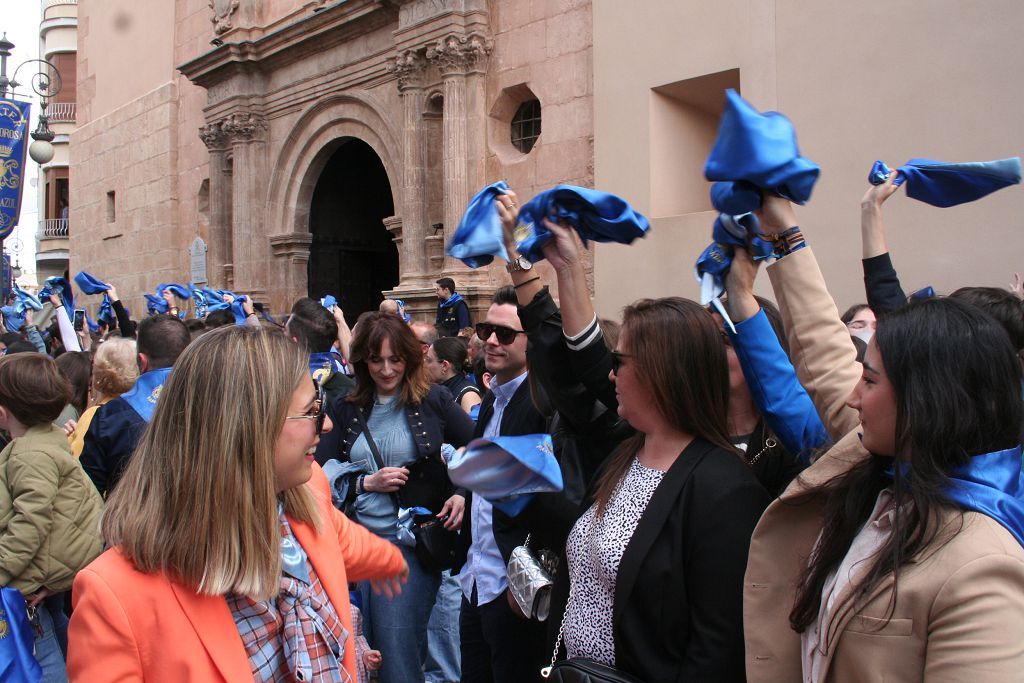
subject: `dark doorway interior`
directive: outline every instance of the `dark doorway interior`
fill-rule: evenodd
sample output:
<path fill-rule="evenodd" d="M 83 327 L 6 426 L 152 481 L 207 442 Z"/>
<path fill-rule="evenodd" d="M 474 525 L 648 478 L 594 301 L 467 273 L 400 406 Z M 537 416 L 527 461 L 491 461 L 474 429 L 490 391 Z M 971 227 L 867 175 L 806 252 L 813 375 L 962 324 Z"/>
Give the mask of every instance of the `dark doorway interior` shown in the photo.
<path fill-rule="evenodd" d="M 331 293 L 338 299 L 349 325 L 354 325 L 360 313 L 377 308 L 382 298 L 381 291 L 393 289 L 399 281 L 399 265 L 397 248 L 381 220 L 394 214 L 393 200 L 387 175 L 380 159 L 370 146 L 358 139 L 349 139 L 341 144 L 329 159 L 318 180 L 313 195 L 310 211 L 310 230 L 313 236 L 308 272 L 309 296 L 317 299 Z"/>

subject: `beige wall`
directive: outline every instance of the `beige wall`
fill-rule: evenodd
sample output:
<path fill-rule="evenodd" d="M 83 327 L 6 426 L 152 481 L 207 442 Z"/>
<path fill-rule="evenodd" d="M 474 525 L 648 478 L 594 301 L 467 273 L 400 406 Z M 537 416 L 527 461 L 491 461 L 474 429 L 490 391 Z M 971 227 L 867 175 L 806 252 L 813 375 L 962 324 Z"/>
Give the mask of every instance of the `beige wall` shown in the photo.
<path fill-rule="evenodd" d="M 78 97 L 79 125 L 87 124 L 171 81 L 173 77 L 173 41 L 176 3 L 170 0 L 81 0 L 79 7 L 79 86 Z"/>
<path fill-rule="evenodd" d="M 840 308 L 864 299 L 860 261 L 859 204 L 871 163 L 878 157 L 895 166 L 914 156 L 969 162 L 1019 155 L 1024 147 L 1024 131 L 1019 124 L 1024 98 L 1019 75 L 1024 64 L 1017 33 L 1024 22 L 1024 5 L 1016 0 L 991 0 L 981 3 L 934 0 L 916 3 L 776 0 L 653 0 L 642 3 L 594 0 L 595 186 L 621 194 L 654 217 L 651 237 L 630 247 L 600 245 L 595 258 L 596 301 L 601 314 L 616 315 L 621 306 L 642 296 L 698 295 L 691 266 L 709 240 L 713 213 L 698 213 L 709 186 L 702 178 L 703 159 L 710 147 L 706 117 L 711 105 L 698 103 L 691 113 L 665 106 L 663 87 L 737 68 L 741 94 L 761 110 L 779 109 L 795 122 L 802 153 L 823 167 L 811 203 L 797 212 Z M 885 206 L 890 248 L 907 291 L 930 284 L 943 293 L 965 284 L 1005 286 L 1014 271 L 1024 269 L 1024 193 L 1016 187 L 956 209 L 936 209 L 898 194 Z M 664 197 L 675 185 L 679 198 Z"/>

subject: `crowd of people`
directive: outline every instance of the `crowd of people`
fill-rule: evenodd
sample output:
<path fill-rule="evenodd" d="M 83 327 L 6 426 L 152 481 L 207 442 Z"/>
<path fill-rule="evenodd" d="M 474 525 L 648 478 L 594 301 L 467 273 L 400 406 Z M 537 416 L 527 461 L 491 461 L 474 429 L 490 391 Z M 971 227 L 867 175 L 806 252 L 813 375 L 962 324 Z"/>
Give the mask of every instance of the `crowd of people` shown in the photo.
<path fill-rule="evenodd" d="M 840 316 L 814 258 L 812 226 L 800 226 L 791 200 L 765 191 L 756 214 L 770 259 L 735 246 L 720 305 L 707 306 L 679 297 L 639 300 L 623 309 L 620 322 L 598 318 L 590 297 L 582 242 L 566 220 L 542 219 L 551 238 L 539 247 L 556 280 L 549 284 L 517 250 L 518 196 L 507 187 L 495 196 L 510 277 L 477 321 L 450 277 L 438 278 L 436 320 L 414 320 L 401 301 L 386 299 L 350 328 L 334 299 L 298 299 L 282 324 L 261 318 L 246 297 L 225 296 L 239 307 L 184 320 L 171 289 L 162 292 L 167 310 L 132 321 L 112 284 L 105 284 L 111 314 L 99 329 L 77 328 L 61 291 L 50 291 L 47 308 L 21 311 L 17 330 L 4 333 L 0 381 L 0 579 L 24 597 L 39 669 L 24 680 L 479 682 L 560 681 L 1013 681 L 1024 668 L 1024 483 L 1022 476 L 1024 309 L 1020 290 L 965 286 L 946 296 L 905 295 L 886 246 L 882 207 L 895 191 L 895 173 L 869 189 L 861 202 L 865 301 Z M 559 490 L 518 488 L 508 497 L 453 483 L 448 465 L 484 444 L 507 445 L 532 435 L 549 435 Z M 544 557 L 549 606 L 524 605 L 509 563 L 522 550 Z M 753 293 L 764 260 L 776 304 Z M 56 320 L 42 331 L 33 320 Z"/>

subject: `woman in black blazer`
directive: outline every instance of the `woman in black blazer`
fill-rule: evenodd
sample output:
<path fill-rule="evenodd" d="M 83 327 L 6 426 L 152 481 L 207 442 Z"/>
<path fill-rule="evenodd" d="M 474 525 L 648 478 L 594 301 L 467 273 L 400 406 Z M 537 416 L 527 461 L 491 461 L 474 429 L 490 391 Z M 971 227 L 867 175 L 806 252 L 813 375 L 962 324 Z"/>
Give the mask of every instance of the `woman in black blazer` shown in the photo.
<path fill-rule="evenodd" d="M 612 370 L 619 413 L 638 433 L 623 442 L 607 462 L 595 489 L 594 504 L 575 523 L 567 545 L 570 596 L 564 622 L 564 640 L 568 657 L 586 657 L 611 665 L 650 683 L 666 681 L 744 681 L 742 614 L 743 577 L 751 532 L 771 499 L 727 436 L 728 370 L 720 334 L 710 315 L 696 303 L 679 298 L 640 301 L 626 309 Z"/>

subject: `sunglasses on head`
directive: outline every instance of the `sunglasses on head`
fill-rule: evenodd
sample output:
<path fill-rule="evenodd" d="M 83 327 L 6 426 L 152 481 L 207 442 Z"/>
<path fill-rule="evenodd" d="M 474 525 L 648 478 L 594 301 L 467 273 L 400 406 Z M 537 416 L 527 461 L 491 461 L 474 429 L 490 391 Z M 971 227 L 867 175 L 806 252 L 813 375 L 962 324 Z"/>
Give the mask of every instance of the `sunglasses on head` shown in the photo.
<path fill-rule="evenodd" d="M 322 386 L 315 379 L 313 381 L 317 396 L 310 411 L 302 415 L 290 416 L 286 416 L 286 420 L 299 419 L 311 419 L 315 420 L 316 432 L 319 436 L 322 432 L 326 415 L 326 393 Z"/>
<path fill-rule="evenodd" d="M 488 323 L 478 323 L 475 327 L 476 334 L 482 341 L 486 342 L 493 333 L 496 337 L 498 342 L 503 345 L 511 345 L 515 340 L 517 335 L 521 334 L 525 334 L 525 331 L 517 330 L 504 326 L 496 325 Z"/>

